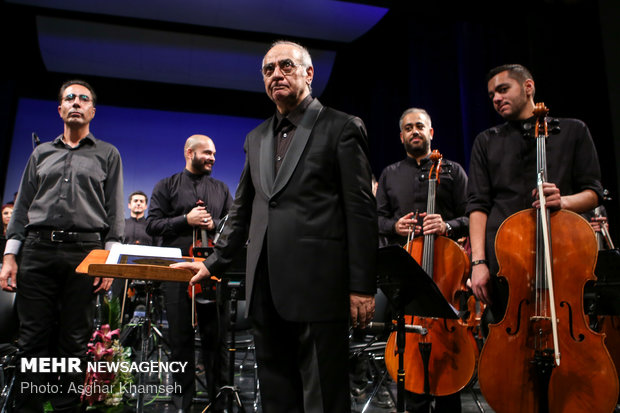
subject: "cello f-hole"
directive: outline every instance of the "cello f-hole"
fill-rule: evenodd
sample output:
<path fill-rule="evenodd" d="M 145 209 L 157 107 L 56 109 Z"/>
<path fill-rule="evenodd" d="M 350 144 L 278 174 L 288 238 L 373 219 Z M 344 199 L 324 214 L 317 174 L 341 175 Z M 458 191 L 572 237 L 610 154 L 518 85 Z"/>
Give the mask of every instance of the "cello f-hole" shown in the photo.
<path fill-rule="evenodd" d="M 569 328 L 570 337 L 576 342 L 581 342 L 585 339 L 585 335 L 583 334 L 579 334 L 576 338 L 574 334 L 573 323 L 573 317 L 572 308 L 568 302 L 564 301 L 560 302 L 560 308 L 566 307 L 567 309 L 568 316 Z"/>

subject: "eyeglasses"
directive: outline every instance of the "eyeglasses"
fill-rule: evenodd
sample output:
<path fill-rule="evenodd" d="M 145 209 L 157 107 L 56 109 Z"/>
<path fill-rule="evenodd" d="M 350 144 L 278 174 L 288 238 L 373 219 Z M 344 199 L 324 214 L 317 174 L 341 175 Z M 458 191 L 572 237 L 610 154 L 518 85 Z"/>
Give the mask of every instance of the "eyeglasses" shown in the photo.
<path fill-rule="evenodd" d="M 297 67 L 301 65 L 295 63 L 289 59 L 285 59 L 277 62 L 278 67 L 284 76 L 292 74 Z M 272 76 L 275 70 L 276 63 L 268 63 L 262 67 L 261 71 L 264 77 L 268 78 Z"/>
<path fill-rule="evenodd" d="M 88 96 L 83 94 L 77 95 L 72 93 L 63 97 L 63 101 L 67 102 L 71 102 L 78 98 L 81 102 L 86 103 L 90 102 L 92 99 Z"/>

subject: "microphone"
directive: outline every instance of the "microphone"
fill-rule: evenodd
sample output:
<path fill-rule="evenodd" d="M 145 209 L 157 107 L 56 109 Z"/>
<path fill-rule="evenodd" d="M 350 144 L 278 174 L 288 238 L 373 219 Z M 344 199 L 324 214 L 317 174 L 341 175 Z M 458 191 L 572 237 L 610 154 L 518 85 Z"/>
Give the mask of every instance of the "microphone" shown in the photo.
<path fill-rule="evenodd" d="M 36 132 L 32 132 L 32 141 L 33 149 L 41 143 L 41 142 Z"/>
<path fill-rule="evenodd" d="M 224 228 L 229 216 L 228 217 L 228 214 L 220 221 L 216 230 L 216 233 L 213 239 L 213 244 L 215 245 L 219 239 L 224 229 Z"/>
<path fill-rule="evenodd" d="M 370 322 L 367 326 L 365 330 L 371 333 L 380 333 L 392 331 L 397 329 L 397 325 L 392 323 L 376 322 Z M 421 326 L 417 325 L 405 324 L 405 332 L 416 333 L 423 335 L 427 335 L 428 331 L 427 329 Z"/>

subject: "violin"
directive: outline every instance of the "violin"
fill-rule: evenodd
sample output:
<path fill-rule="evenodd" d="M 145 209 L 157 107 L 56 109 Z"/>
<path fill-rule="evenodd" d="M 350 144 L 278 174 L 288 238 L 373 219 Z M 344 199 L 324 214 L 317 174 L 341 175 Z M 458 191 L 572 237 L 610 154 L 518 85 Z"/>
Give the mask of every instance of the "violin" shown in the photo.
<path fill-rule="evenodd" d="M 459 391 L 468 384 L 474 374 L 478 352 L 476 344 L 471 332 L 461 320 L 451 320 L 405 315 L 405 323 L 418 325 L 427 329 L 428 334 L 405 333 L 404 367 L 405 373 L 405 389 L 413 393 L 440 396 L 450 395 Z M 435 282 L 448 302 L 456 308 L 459 293 L 463 288 L 469 273 L 470 265 L 468 256 L 458 244 L 447 237 L 428 234 L 414 239 L 412 229 L 405 248 Z M 430 158 L 433 163 L 429 176 L 429 184 L 427 204 L 427 214 L 435 213 L 436 188 L 438 184 L 442 155 L 436 150 L 431 153 Z M 397 332 L 393 332 L 388 339 L 385 352 L 385 361 L 387 369 L 392 378 L 397 381 L 398 359 L 396 355 Z"/>
<path fill-rule="evenodd" d="M 192 326 L 197 327 L 196 301 L 201 302 L 211 301 L 215 300 L 215 296 L 217 288 L 217 283 L 205 283 L 201 282 L 197 284 L 188 286 L 188 294 L 191 300 L 192 308 Z M 192 245 L 190 246 L 189 253 L 189 257 L 206 258 L 214 246 L 212 240 L 208 238 L 206 229 L 194 227 L 192 231 Z M 206 205 L 203 200 L 198 200 L 195 205 L 206 207 Z"/>
<path fill-rule="evenodd" d="M 604 336 L 590 329 L 584 313 L 583 292 L 586 281 L 595 279 L 593 272 L 597 257 L 597 246 L 594 232 L 587 221 L 577 214 L 566 210 L 549 211 L 546 206 L 542 183 L 547 181 L 546 142 L 548 131 L 546 116 L 549 110 L 540 102 L 533 111 L 536 118 L 535 133 L 537 145 L 537 184 L 540 208 L 517 212 L 506 219 L 497 232 L 495 246 L 499 269 L 498 276 L 505 278 L 509 286 L 509 296 L 504 318 L 498 323 L 489 326 L 489 333 L 480 355 L 478 371 L 480 388 L 489 405 L 498 413 L 542 413 L 613 412 L 618 394 L 618 378 L 611 358 L 604 344 Z"/>

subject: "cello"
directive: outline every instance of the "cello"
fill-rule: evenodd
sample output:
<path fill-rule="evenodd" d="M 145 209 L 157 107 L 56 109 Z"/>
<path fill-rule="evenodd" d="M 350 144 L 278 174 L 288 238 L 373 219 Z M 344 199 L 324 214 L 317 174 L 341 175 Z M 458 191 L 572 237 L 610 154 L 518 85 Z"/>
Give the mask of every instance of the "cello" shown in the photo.
<path fill-rule="evenodd" d="M 480 388 L 489 405 L 498 413 L 542 413 L 613 412 L 618 394 L 618 378 L 611 358 L 604 344 L 604 336 L 591 330 L 586 321 L 583 306 L 583 292 L 586 281 L 596 279 L 593 273 L 597 256 L 597 246 L 594 232 L 587 221 L 577 214 L 566 210 L 548 211 L 542 187 L 547 178 L 546 157 L 546 139 L 548 135 L 546 117 L 548 109 L 540 102 L 533 111 L 536 117 L 535 134 L 537 145 L 537 183 L 540 208 L 520 211 L 507 218 L 497 232 L 495 246 L 499 269 L 498 276 L 505 278 L 509 286 L 509 297 L 504 317 L 499 323 L 489 326 L 489 333 L 480 356 L 478 372 Z"/>
<path fill-rule="evenodd" d="M 405 389 L 413 393 L 437 396 L 444 396 L 456 393 L 466 386 L 474 374 L 478 352 L 471 332 L 461 320 L 453 320 L 405 315 L 405 323 L 419 325 L 427 329 L 428 334 L 405 333 L 404 365 L 405 375 Z M 453 307 L 457 306 L 459 292 L 461 291 L 469 273 L 470 264 L 468 256 L 458 244 L 447 237 L 428 234 L 411 240 L 413 231 L 411 231 L 405 249 L 422 267 L 425 271 L 436 283 L 443 295 Z M 435 149 L 430 156 L 433 165 L 429 174 L 429 184 L 427 204 L 427 214 L 435 213 L 436 188 L 438 183 L 442 156 Z M 396 355 L 397 333 L 393 331 L 388 339 L 385 350 L 385 361 L 387 370 L 393 379 L 397 381 L 398 359 Z"/>

